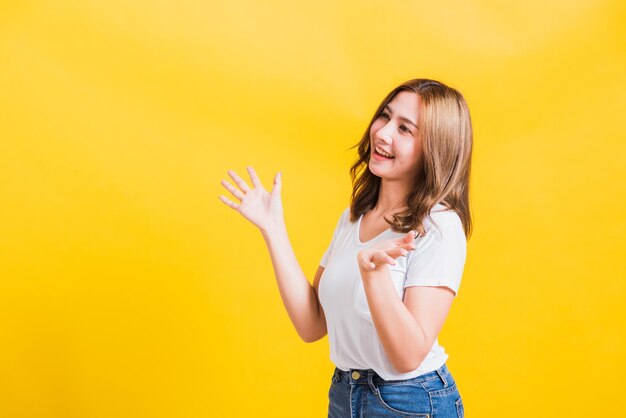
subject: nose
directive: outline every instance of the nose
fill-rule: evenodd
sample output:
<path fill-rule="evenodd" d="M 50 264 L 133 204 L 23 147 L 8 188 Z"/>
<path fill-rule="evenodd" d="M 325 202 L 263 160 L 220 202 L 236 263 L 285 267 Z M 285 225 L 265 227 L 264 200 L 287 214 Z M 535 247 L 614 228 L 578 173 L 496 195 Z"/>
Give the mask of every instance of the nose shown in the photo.
<path fill-rule="evenodd" d="M 376 139 L 383 141 L 388 144 L 391 142 L 392 135 L 391 134 L 393 128 L 393 124 L 391 121 L 379 128 L 375 135 Z"/>
<path fill-rule="evenodd" d="M 378 131 L 375 136 L 376 141 L 374 142 L 382 142 L 386 144 L 390 144 L 391 143 L 391 139 L 389 135 L 385 134 L 384 132 Z"/>

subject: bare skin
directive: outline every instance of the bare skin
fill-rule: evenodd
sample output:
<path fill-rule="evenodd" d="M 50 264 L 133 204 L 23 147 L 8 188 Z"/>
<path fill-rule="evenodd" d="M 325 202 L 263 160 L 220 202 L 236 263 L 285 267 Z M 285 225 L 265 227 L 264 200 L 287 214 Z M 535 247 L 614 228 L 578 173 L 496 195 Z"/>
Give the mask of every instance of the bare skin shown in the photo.
<path fill-rule="evenodd" d="M 395 259 L 415 249 L 415 231 L 411 231 L 402 237 L 378 242 L 359 252 L 356 259 L 363 283 L 373 322 L 385 351 L 394 367 L 401 372 L 408 372 L 416 369 L 424 360 L 444 323 L 455 295 L 452 290 L 444 286 L 408 286 L 401 299 L 396 292 L 386 265 L 395 264 Z M 300 337 L 307 342 L 317 341 L 327 334 L 325 316 L 317 295 L 324 268 L 319 266 L 311 286 L 300 268 L 287 235 L 280 194 L 282 178 L 277 173 L 271 193 L 266 191 L 252 167 L 248 167 L 253 189 L 230 169 L 228 173 L 233 178 L 239 189 L 223 180 L 222 184 L 241 203 L 236 203 L 223 196 L 219 198 L 259 228 L 268 246 L 282 300 L 290 318 Z M 361 220 L 361 241 L 366 242 L 388 227 L 382 218 L 404 204 L 407 193 L 411 188 L 414 175 L 422 164 L 422 134 L 418 122 L 422 104 L 420 95 L 401 90 L 376 118 L 370 129 L 371 149 L 387 154 L 388 158 L 380 157 L 374 150 L 370 155 L 368 167 L 373 174 L 381 178 L 378 202 Z"/>
<path fill-rule="evenodd" d="M 289 240 L 284 220 L 284 212 L 280 193 L 282 184 L 281 174 L 277 173 L 274 178 L 273 189 L 269 192 L 265 189 L 253 168 L 249 165 L 247 169 L 253 186 L 251 187 L 231 169 L 228 173 L 238 187 L 234 186 L 225 180 L 220 182 L 239 203 L 220 195 L 220 200 L 237 212 L 259 229 L 263 236 L 270 254 L 281 298 L 292 323 L 301 339 L 306 342 L 314 342 L 324 337 L 327 333 L 326 321 L 318 295 L 319 284 L 324 270 L 323 266 L 318 266 L 312 285 L 305 276 L 297 260 Z M 401 239 L 385 241 L 384 247 L 369 248 L 361 253 L 359 258 L 365 266 L 373 267 L 394 263 L 396 258 L 415 248 L 412 240 L 405 239 Z"/>

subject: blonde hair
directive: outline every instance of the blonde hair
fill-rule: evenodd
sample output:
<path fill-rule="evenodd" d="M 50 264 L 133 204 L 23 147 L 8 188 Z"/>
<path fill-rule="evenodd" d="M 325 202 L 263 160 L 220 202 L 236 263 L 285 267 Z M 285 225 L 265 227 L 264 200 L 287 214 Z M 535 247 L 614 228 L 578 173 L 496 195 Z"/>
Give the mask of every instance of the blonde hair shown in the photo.
<path fill-rule="evenodd" d="M 440 82 L 429 79 L 413 79 L 403 83 L 392 90 L 383 100 L 376 111 L 359 143 L 348 149 L 358 148 L 358 157 L 350 169 L 353 188 L 350 206 L 350 221 L 355 222 L 358 218 L 376 205 L 381 179 L 370 171 L 368 164 L 371 152 L 370 129 L 372 124 L 398 92 L 405 91 L 417 93 L 421 97 L 422 107 L 418 122 L 422 137 L 422 165 L 415 174 L 414 185 L 406 197 L 407 209 L 392 215 L 392 219 L 384 218 L 395 232 L 408 232 L 416 229 L 421 236 L 425 234 L 423 220 L 430 215 L 430 211 L 438 202 L 456 212 L 462 221 L 466 238 L 470 237 L 472 230 L 472 223 L 469 204 L 469 187 L 473 134 L 469 110 L 466 101 L 460 92 Z"/>

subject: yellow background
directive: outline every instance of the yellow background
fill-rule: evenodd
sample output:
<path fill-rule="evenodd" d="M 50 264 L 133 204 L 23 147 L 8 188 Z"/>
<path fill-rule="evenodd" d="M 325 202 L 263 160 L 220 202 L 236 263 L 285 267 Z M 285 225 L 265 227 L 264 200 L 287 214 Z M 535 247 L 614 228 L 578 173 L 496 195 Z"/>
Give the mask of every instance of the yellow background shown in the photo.
<path fill-rule="evenodd" d="M 359 140 L 380 100 L 396 85 L 410 78 L 435 78 L 461 90 L 470 104 L 475 132 L 471 201 L 475 225 L 461 288 L 440 337 L 461 392 L 468 417 L 617 416 L 625 410 L 622 379 L 626 372 L 625 299 L 625 213 L 626 7 L 623 1 L 359 1 L 337 2 L 69 1 L 2 1 L 0 9 L 0 415 L 4 417 L 325 417 L 331 374 L 327 337 L 313 345 L 300 341 L 282 305 L 265 243 L 256 228 L 218 199 L 228 168 L 248 178 L 244 167 L 253 165 L 269 189 L 275 172 L 283 170 L 283 199 L 289 235 L 303 270 L 311 282 L 341 210 L 348 205 L 351 188 L 348 170 L 356 151 L 347 149 Z"/>

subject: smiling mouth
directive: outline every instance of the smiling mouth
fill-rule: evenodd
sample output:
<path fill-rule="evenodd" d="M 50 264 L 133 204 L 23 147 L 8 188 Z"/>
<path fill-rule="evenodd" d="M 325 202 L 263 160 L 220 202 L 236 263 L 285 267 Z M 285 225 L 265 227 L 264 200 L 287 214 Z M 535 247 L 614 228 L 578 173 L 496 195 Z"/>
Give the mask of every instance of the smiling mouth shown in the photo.
<path fill-rule="evenodd" d="M 391 154 L 384 154 L 380 152 L 379 151 L 377 147 L 374 148 L 374 153 L 382 158 L 389 159 L 393 159 L 396 157 L 389 155 Z"/>

